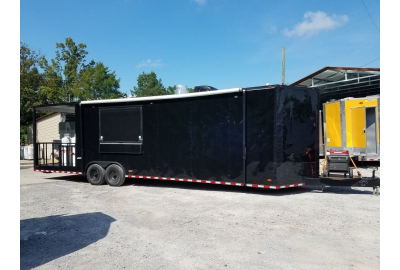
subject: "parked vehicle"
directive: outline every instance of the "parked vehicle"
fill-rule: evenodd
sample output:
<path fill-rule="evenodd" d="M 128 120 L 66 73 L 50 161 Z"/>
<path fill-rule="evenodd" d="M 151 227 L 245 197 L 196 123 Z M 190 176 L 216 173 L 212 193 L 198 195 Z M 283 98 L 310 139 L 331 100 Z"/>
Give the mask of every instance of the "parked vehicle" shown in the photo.
<path fill-rule="evenodd" d="M 211 86 L 205 85 L 201 85 L 203 86 L 195 86 L 194 88 L 194 92 L 212 91 L 217 90 L 219 89 L 216 88 Z"/>
<path fill-rule="evenodd" d="M 243 88 L 239 88 L 183 94 L 147 97 L 88 101 L 58 105 L 38 106 L 34 108 L 34 117 L 37 110 L 59 111 L 75 115 L 75 133 L 74 142 L 66 139 L 61 143 L 49 142 L 36 142 L 36 123 L 34 119 L 33 135 L 35 143 L 34 170 L 44 172 L 66 172 L 76 174 L 85 174 L 89 183 L 99 185 L 106 182 L 111 186 L 119 186 L 123 184 L 126 177 L 252 187 L 274 189 L 303 186 L 310 180 L 314 185 L 319 178 L 318 119 L 319 93 L 316 89 L 277 85 Z M 58 160 L 47 158 L 49 151 L 61 153 Z M 353 179 L 345 185 L 359 185 L 359 179 Z M 362 185 L 373 186 L 378 184 L 374 181 L 364 181 Z M 329 179 L 324 179 L 323 185 L 327 184 Z M 38 155 L 44 151 L 48 154 Z"/>
<path fill-rule="evenodd" d="M 380 161 L 380 140 L 379 135 L 380 105 L 380 100 L 379 96 L 372 96 L 363 98 L 347 98 L 333 101 L 323 104 L 323 114 L 325 146 L 325 152 L 332 151 L 348 151 L 350 156 L 359 161 Z"/>

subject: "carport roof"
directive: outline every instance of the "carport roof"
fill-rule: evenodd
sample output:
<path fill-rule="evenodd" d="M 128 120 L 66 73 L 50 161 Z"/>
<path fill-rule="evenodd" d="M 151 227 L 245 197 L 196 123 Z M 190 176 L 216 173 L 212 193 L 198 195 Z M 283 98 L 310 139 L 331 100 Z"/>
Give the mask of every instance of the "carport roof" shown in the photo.
<path fill-rule="evenodd" d="M 335 67 L 327 66 L 291 84 L 292 86 L 315 87 L 320 89 L 321 99 L 321 103 L 332 99 L 339 99 L 349 97 L 361 97 L 380 94 L 380 68 L 368 68 L 346 67 Z"/>

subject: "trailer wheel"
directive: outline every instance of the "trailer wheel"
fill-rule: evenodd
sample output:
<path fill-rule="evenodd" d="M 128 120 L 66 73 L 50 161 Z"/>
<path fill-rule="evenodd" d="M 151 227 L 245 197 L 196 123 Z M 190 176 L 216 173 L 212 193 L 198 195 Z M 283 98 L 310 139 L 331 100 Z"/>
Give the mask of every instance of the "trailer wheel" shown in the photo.
<path fill-rule="evenodd" d="M 353 169 L 354 168 L 350 167 L 349 172 L 349 177 L 352 178 L 353 178 Z"/>
<path fill-rule="evenodd" d="M 89 166 L 89 167 L 86 174 L 88 182 L 93 185 L 101 185 L 105 183 L 105 171 L 100 165 L 96 164 L 93 164 Z"/>
<path fill-rule="evenodd" d="M 105 172 L 105 181 L 111 186 L 121 186 L 125 181 L 125 177 L 123 168 L 122 168 L 118 165 L 114 164 L 110 164 L 112 165 L 108 166 Z"/>

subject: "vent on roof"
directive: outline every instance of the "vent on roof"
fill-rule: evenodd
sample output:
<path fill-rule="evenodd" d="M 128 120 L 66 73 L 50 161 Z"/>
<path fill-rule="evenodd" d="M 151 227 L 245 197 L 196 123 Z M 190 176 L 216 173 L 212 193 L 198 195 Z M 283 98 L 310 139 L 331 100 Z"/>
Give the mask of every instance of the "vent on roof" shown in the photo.
<path fill-rule="evenodd" d="M 175 94 L 183 94 L 188 93 L 188 89 L 186 85 L 176 85 L 175 92 Z"/>

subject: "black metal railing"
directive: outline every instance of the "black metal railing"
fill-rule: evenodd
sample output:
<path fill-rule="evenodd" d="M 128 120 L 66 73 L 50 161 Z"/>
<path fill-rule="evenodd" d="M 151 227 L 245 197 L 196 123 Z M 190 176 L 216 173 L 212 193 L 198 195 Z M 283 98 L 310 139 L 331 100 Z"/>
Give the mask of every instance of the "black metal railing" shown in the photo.
<path fill-rule="evenodd" d="M 37 143 L 37 151 L 38 165 L 41 166 L 66 167 L 76 167 L 76 148 L 75 143 Z"/>

